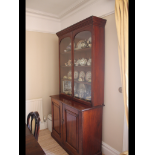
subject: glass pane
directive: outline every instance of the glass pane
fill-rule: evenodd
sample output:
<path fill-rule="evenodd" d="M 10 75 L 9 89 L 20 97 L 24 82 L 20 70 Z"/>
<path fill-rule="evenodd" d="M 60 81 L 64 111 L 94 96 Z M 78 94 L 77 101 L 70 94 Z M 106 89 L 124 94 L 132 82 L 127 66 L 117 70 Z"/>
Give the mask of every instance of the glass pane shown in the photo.
<path fill-rule="evenodd" d="M 91 43 L 92 45 L 91 36 L 91 32 L 89 31 L 84 31 L 79 33 L 75 36 L 74 41 L 75 46 L 74 49 L 74 97 L 80 98 L 80 99 L 88 101 L 91 101 Z"/>
<path fill-rule="evenodd" d="M 62 40 L 60 44 L 60 70 L 61 86 L 61 93 L 67 94 L 71 96 L 72 92 L 72 81 L 71 83 L 72 75 L 72 69 L 71 65 L 72 67 L 71 58 L 71 39 L 68 37 L 63 39 Z"/>

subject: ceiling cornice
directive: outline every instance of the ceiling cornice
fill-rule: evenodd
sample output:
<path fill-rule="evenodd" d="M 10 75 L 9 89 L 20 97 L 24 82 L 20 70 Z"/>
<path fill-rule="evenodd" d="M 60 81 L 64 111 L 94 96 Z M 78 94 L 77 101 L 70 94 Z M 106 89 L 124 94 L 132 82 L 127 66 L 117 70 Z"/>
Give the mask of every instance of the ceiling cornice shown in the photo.
<path fill-rule="evenodd" d="M 110 15 L 115 13 L 115 11 L 112 11 L 108 13 L 98 17 L 103 18 Z"/>
<path fill-rule="evenodd" d="M 43 18 L 54 20 L 59 21 L 59 23 L 61 19 L 67 16 L 73 12 L 76 12 L 74 11 L 78 10 L 84 6 L 88 5 L 96 0 L 81 0 L 79 3 L 79 1 L 76 3 L 72 5 L 68 8 L 58 15 L 47 13 L 40 11 L 28 8 L 26 8 L 26 15 L 38 17 Z"/>
<path fill-rule="evenodd" d="M 69 14 L 83 6 L 85 4 L 89 4 L 89 2 L 94 1 L 96 0 L 82 0 L 79 2 L 78 0 L 77 3 L 75 3 L 61 13 L 59 14 L 59 18 L 63 18 Z"/>
<path fill-rule="evenodd" d="M 36 10 L 32 9 L 26 8 L 26 15 L 37 17 L 39 18 L 43 18 L 56 21 L 60 22 L 60 21 L 59 17 L 54 14 L 51 14 Z"/>

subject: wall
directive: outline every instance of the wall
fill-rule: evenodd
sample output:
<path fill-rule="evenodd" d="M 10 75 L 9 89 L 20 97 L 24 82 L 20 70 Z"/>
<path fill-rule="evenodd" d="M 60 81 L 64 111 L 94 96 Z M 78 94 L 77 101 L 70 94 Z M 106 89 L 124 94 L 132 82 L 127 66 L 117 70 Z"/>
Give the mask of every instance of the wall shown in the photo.
<path fill-rule="evenodd" d="M 57 32 L 75 23 L 92 15 L 102 17 L 107 20 L 105 28 L 105 80 L 104 103 L 105 105 L 103 109 L 103 122 L 102 141 L 122 153 L 123 139 L 123 129 L 124 111 L 123 98 L 122 93 L 118 93 L 118 88 L 121 87 L 121 81 L 119 65 L 118 52 L 117 42 L 118 42 L 115 22 L 114 9 L 115 0 L 98 0 L 93 3 L 89 4 L 89 6 L 85 6 L 77 11 L 77 10 L 71 14 L 61 20 L 61 29 L 60 26 L 52 25 L 55 27 L 49 27 L 50 29 L 47 28 L 47 31 L 52 32 Z M 28 50 L 28 60 L 29 64 L 26 64 L 26 99 L 38 98 L 43 97 L 43 107 L 44 109 L 43 114 L 47 114 L 51 112 L 50 105 L 50 100 L 49 95 L 53 95 L 58 93 L 58 39 L 56 35 L 40 33 L 36 32 L 32 32 L 26 31 L 26 53 Z M 28 22 L 26 26 L 29 28 L 33 28 L 37 31 L 46 31 L 46 26 L 48 24 L 47 20 L 45 27 L 37 27 L 38 19 L 30 21 L 30 17 L 26 17 Z M 48 52 L 44 52 L 44 48 L 48 48 Z M 33 60 L 38 66 L 37 68 L 36 64 L 34 67 Z M 46 62 L 45 59 L 49 59 Z"/>
<path fill-rule="evenodd" d="M 51 106 L 50 95 L 54 95 L 59 93 L 58 86 L 59 84 L 58 79 L 59 75 L 58 56 L 58 37 L 54 34 L 52 34 L 37 32 L 26 31 L 26 100 L 36 99 L 39 98 L 43 98 L 43 115 L 47 115 L 46 116 L 50 113 L 51 113 Z"/>
<path fill-rule="evenodd" d="M 118 88 L 121 87 L 121 81 L 119 64 L 118 53 L 118 43 L 116 27 L 115 22 L 115 16 L 114 14 L 107 16 L 103 18 L 107 20 L 105 27 L 105 74 L 104 99 L 104 103 L 105 105 L 103 109 L 103 125 L 102 140 L 109 145 L 120 152 L 122 152 L 123 140 L 123 132 L 124 114 L 124 110 L 123 97 L 122 93 L 119 93 Z"/>
<path fill-rule="evenodd" d="M 26 30 L 31 31 L 33 31 L 42 32 L 56 34 L 54 33 L 60 31 L 60 20 L 51 18 L 52 17 L 48 17 L 41 15 L 40 15 L 29 13 L 26 12 Z"/>

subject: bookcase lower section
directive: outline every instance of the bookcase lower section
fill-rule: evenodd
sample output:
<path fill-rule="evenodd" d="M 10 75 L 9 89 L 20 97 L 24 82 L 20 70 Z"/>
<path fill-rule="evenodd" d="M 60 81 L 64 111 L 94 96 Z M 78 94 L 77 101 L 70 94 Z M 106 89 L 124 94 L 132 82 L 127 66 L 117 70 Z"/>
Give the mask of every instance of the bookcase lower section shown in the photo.
<path fill-rule="evenodd" d="M 70 155 L 102 155 L 101 147 L 102 137 L 102 114 L 103 106 L 89 107 L 86 106 L 82 108 L 80 103 L 76 102 L 76 106 L 73 106 L 75 105 L 70 103 L 74 102 L 68 99 L 63 100 L 66 102 L 62 102 L 62 98 L 61 100 L 54 99 L 56 98 L 51 98 L 52 104 L 51 102 L 52 112 L 52 131 L 51 135 L 62 147 Z M 77 104 L 80 104 L 78 108 Z M 68 102 L 65 101 L 67 100 Z"/>

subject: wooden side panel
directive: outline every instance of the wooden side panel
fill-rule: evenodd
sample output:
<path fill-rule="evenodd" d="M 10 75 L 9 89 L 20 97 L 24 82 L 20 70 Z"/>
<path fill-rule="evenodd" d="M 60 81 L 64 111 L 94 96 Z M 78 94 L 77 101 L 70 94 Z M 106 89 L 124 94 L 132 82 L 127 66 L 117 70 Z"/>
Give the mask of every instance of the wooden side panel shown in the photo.
<path fill-rule="evenodd" d="M 53 100 L 52 101 L 52 136 L 56 137 L 61 143 L 62 140 L 62 103 L 57 102 L 59 101 Z"/>
<path fill-rule="evenodd" d="M 105 30 L 104 32 L 105 28 L 103 27 L 101 27 L 93 25 L 93 30 L 94 28 L 93 35 L 93 45 L 92 62 L 92 81 L 92 105 L 95 106 L 104 104 L 104 73 L 105 49 L 105 40 L 104 42 Z"/>
<path fill-rule="evenodd" d="M 95 109 L 85 111 L 82 113 L 83 119 L 82 123 L 83 129 L 83 155 L 91 155 L 102 154 L 101 151 L 102 134 L 102 114 L 103 106 L 99 106 L 98 108 L 93 108 Z"/>
<path fill-rule="evenodd" d="M 63 142 L 66 148 L 72 152 L 72 153 L 76 155 L 77 153 L 78 155 L 79 149 L 79 117 L 78 110 L 71 108 L 68 106 L 67 107 L 64 103 L 63 108 L 63 117 L 64 121 L 63 130 Z"/>

